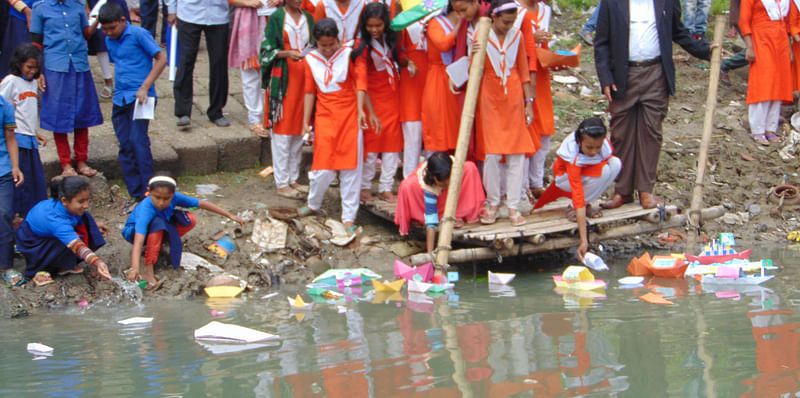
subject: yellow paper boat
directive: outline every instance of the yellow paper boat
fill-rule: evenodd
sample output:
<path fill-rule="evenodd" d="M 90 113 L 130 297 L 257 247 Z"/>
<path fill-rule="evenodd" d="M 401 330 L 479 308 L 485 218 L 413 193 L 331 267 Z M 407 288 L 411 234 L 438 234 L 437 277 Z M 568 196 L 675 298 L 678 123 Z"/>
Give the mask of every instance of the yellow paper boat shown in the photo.
<path fill-rule="evenodd" d="M 372 301 L 373 304 L 381 304 L 392 301 L 405 301 L 405 299 L 400 292 L 388 291 L 376 291 L 374 297 Z"/>
<path fill-rule="evenodd" d="M 401 291 L 403 286 L 405 282 L 405 279 L 401 279 L 390 282 L 387 281 L 381 282 L 376 279 L 372 279 L 371 281 L 376 292 L 397 292 Z"/>
<path fill-rule="evenodd" d="M 289 303 L 292 310 L 309 310 L 313 307 L 313 303 L 305 303 L 301 296 L 298 294 L 296 298 L 286 297 Z"/>
<path fill-rule="evenodd" d="M 243 287 L 235 286 L 213 286 L 204 288 L 205 293 L 212 298 L 232 298 L 238 296 L 244 289 Z"/>
<path fill-rule="evenodd" d="M 557 289 L 563 289 L 582 290 L 586 291 L 593 290 L 602 290 L 606 289 L 606 282 L 601 280 L 595 280 L 593 275 L 586 267 L 580 266 L 568 266 L 561 275 L 552 276 Z"/>

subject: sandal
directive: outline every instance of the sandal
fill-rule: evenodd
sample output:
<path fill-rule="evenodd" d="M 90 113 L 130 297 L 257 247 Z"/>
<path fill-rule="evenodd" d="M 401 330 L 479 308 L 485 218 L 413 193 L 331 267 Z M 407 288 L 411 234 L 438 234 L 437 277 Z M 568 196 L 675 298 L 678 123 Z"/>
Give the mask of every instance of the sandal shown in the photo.
<path fill-rule="evenodd" d="M 262 138 L 266 138 L 270 137 L 263 125 L 259 123 L 254 123 L 250 125 L 250 130 L 253 135 Z"/>
<path fill-rule="evenodd" d="M 769 146 L 770 144 L 765 134 L 752 134 L 752 139 L 757 143 L 762 145 L 763 146 Z"/>
<path fill-rule="evenodd" d="M 84 272 L 84 268 L 77 265 L 74 269 L 70 270 L 63 270 L 57 273 L 58 276 L 62 276 L 72 274 L 80 274 Z"/>
<path fill-rule="evenodd" d="M 782 140 L 776 134 L 772 133 L 767 133 L 766 135 L 766 139 L 771 143 L 780 143 Z"/>
<path fill-rule="evenodd" d="M 101 98 L 106 99 L 111 99 L 113 95 L 113 87 L 109 86 L 104 86 L 101 91 L 99 95 Z"/>
<path fill-rule="evenodd" d="M 2 276 L 3 280 L 7 283 L 8 287 L 17 287 L 22 285 L 25 283 L 25 279 L 23 275 L 18 271 L 14 269 L 8 269 L 3 272 Z"/>
<path fill-rule="evenodd" d="M 138 201 L 134 200 L 130 201 L 125 201 L 122 205 L 120 209 L 119 214 L 120 216 L 124 216 L 129 214 L 132 213 L 138 204 Z"/>
<path fill-rule="evenodd" d="M 47 271 L 40 271 L 35 274 L 35 275 L 33 279 L 32 279 L 36 286 L 38 287 L 48 285 L 54 283 L 54 281 L 51 276 Z"/>
<path fill-rule="evenodd" d="M 577 220 L 576 221 L 577 214 L 575 209 L 571 208 L 568 208 L 566 212 L 566 217 L 568 221 L 572 222 L 576 222 Z"/>
<path fill-rule="evenodd" d="M 297 215 L 301 217 L 316 215 L 318 211 L 315 211 L 306 206 L 300 207 L 302 208 L 297 209 Z"/>
<path fill-rule="evenodd" d="M 308 194 L 309 190 L 309 186 L 300 184 L 298 183 L 294 183 L 289 185 L 297 191 L 304 194 Z"/>
<path fill-rule="evenodd" d="M 483 214 L 480 218 L 480 222 L 485 225 L 493 224 L 495 223 L 497 219 L 499 214 L 499 210 L 487 210 L 485 214 Z"/>
<path fill-rule="evenodd" d="M 305 198 L 304 194 L 292 188 L 292 189 L 285 191 L 277 190 L 276 193 L 279 196 L 286 198 L 298 200 L 301 200 Z"/>
<path fill-rule="evenodd" d="M 509 215 L 509 218 L 513 227 L 521 226 L 525 225 L 527 221 L 524 216 L 523 216 L 517 211 L 518 212 L 514 215 Z"/>
<path fill-rule="evenodd" d="M 98 172 L 98 171 L 87 165 L 83 165 L 85 166 L 77 168 L 77 173 L 83 176 L 90 177 L 91 177 L 95 176 Z"/>
<path fill-rule="evenodd" d="M 587 210 L 587 216 L 590 218 L 597 218 L 602 217 L 602 213 L 601 209 L 596 209 L 592 207 L 589 205 L 586 206 Z"/>
<path fill-rule="evenodd" d="M 78 174 L 74 168 L 70 165 L 69 165 L 62 167 L 62 171 L 61 176 L 64 177 L 73 176 L 77 176 Z"/>
<path fill-rule="evenodd" d="M 356 225 L 353 225 L 345 229 L 350 233 L 352 233 L 356 235 L 360 235 L 363 231 L 363 230 L 360 226 Z"/>
<path fill-rule="evenodd" d="M 151 285 L 148 281 L 144 290 L 147 291 L 151 292 L 156 290 L 160 288 L 165 280 L 167 279 L 165 278 L 161 278 L 163 279 L 156 279 L 156 283 Z"/>

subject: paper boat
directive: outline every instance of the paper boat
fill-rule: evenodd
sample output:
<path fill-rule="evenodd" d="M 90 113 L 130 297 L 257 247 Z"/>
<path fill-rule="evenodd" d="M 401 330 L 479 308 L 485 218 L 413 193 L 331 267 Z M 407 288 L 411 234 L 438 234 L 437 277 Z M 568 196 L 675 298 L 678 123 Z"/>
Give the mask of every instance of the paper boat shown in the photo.
<path fill-rule="evenodd" d="M 650 303 L 654 304 L 665 305 L 673 305 L 673 302 L 663 298 L 661 295 L 654 293 L 648 293 L 638 298 L 641 300 Z"/>
<path fill-rule="evenodd" d="M 134 317 L 130 318 L 118 321 L 119 324 L 125 325 L 129 325 L 142 324 L 151 323 L 153 319 L 152 317 Z"/>
<path fill-rule="evenodd" d="M 434 273 L 434 268 L 432 263 L 427 263 L 417 267 L 411 267 L 398 260 L 395 260 L 394 267 L 394 273 L 396 277 L 408 280 L 414 279 L 414 275 L 420 275 L 423 282 L 429 282 L 433 279 Z"/>
<path fill-rule="evenodd" d="M 451 283 L 444 283 L 442 284 L 434 284 L 429 288 L 427 292 L 430 293 L 440 293 L 445 291 L 448 289 L 452 289 L 455 285 Z"/>
<path fill-rule="evenodd" d="M 213 321 L 194 331 L 194 338 L 198 340 L 211 341 L 230 343 L 242 343 L 247 344 L 260 342 L 279 338 L 279 336 L 267 333 L 253 329 L 241 326 Z"/>
<path fill-rule="evenodd" d="M 607 286 L 605 281 L 599 280 L 595 280 L 593 275 L 587 267 L 574 265 L 566 268 L 562 274 L 553 276 L 553 278 L 556 288 L 564 289 L 583 290 L 604 290 Z"/>
<path fill-rule="evenodd" d="M 397 292 L 401 291 L 403 286 L 405 283 L 405 279 L 399 279 L 392 282 L 385 281 L 381 282 L 375 279 L 371 281 L 376 292 Z"/>
<path fill-rule="evenodd" d="M 638 258 L 634 257 L 630 262 L 627 268 L 628 273 L 634 276 L 645 276 L 652 275 L 652 270 L 646 265 L 651 263 L 652 261 L 650 254 L 647 252 Z"/>
<path fill-rule="evenodd" d="M 724 285 L 728 286 L 741 285 L 757 285 L 765 282 L 775 277 L 773 275 L 764 275 L 760 276 L 754 275 L 746 275 L 740 278 L 718 277 L 711 275 L 703 275 L 701 281 L 703 285 Z"/>
<path fill-rule="evenodd" d="M 512 273 L 494 273 L 488 270 L 488 280 L 489 284 L 495 284 L 506 285 L 510 283 L 515 278 L 516 274 Z"/>
<path fill-rule="evenodd" d="M 352 268 L 348 269 L 329 269 L 314 279 L 311 285 L 316 286 L 329 286 L 338 288 L 342 288 L 361 285 L 369 280 L 382 278 L 380 277 L 382 276 L 370 270 L 365 268 Z"/>
<path fill-rule="evenodd" d="M 560 51 L 552 52 L 547 49 L 536 47 L 536 51 L 537 57 L 542 66 L 546 68 L 550 68 L 559 66 L 574 67 L 579 66 L 580 60 L 580 54 L 582 46 L 579 44 L 570 51 Z"/>
<path fill-rule="evenodd" d="M 207 295 L 212 298 L 232 298 L 237 296 L 246 289 L 242 287 L 238 286 L 211 286 L 203 289 Z"/>
<path fill-rule="evenodd" d="M 649 268 L 652 274 L 656 276 L 668 278 L 682 278 L 688 265 L 683 259 L 672 256 L 654 256 L 649 264 L 644 265 Z"/>
<path fill-rule="evenodd" d="M 644 281 L 644 277 L 638 276 L 627 276 L 629 277 L 624 277 L 618 280 L 619 283 L 625 285 L 633 285 L 640 284 Z"/>
<path fill-rule="evenodd" d="M 697 262 L 698 263 L 707 265 L 717 263 L 725 263 L 736 259 L 741 260 L 748 260 L 752 249 L 747 249 L 747 250 L 740 252 L 730 254 L 709 256 L 703 255 L 697 256 L 686 254 L 686 258 L 688 262 L 693 263 Z"/>
<path fill-rule="evenodd" d="M 313 307 L 313 303 L 305 303 L 301 296 L 297 294 L 296 298 L 287 297 L 291 310 L 304 311 L 309 310 Z"/>
<path fill-rule="evenodd" d="M 432 283 L 428 283 L 411 279 L 407 281 L 408 285 L 408 291 L 418 293 L 424 293 L 428 291 L 433 285 Z"/>
<path fill-rule="evenodd" d="M 707 265 L 701 264 L 693 264 L 688 267 L 684 275 L 690 276 L 704 274 L 717 274 L 719 267 L 727 265 L 730 266 L 738 266 L 745 272 L 750 272 L 759 271 L 762 267 L 767 270 L 776 270 L 780 268 L 773 266 L 772 260 L 766 259 L 765 260 L 748 262 L 743 260 L 733 260 L 724 264 L 711 264 Z"/>
<path fill-rule="evenodd" d="M 29 353 L 34 355 L 41 356 L 53 356 L 54 348 L 48 346 L 40 343 L 28 343 L 26 348 Z"/>

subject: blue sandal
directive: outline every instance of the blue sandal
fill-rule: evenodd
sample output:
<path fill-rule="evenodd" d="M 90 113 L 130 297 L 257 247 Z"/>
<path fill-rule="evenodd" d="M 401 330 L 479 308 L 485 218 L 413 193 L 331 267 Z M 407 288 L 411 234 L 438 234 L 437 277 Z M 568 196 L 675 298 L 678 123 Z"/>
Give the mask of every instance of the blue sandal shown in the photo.
<path fill-rule="evenodd" d="M 8 269 L 3 272 L 2 276 L 3 280 L 7 283 L 8 287 L 17 287 L 23 285 L 26 281 L 23 275 L 19 272 L 13 269 Z"/>

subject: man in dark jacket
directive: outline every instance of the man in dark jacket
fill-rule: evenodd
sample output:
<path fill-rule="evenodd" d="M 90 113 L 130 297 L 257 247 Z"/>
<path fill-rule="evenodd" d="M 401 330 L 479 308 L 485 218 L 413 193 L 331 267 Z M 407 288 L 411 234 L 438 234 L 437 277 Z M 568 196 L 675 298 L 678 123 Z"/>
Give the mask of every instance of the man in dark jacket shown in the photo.
<path fill-rule="evenodd" d="M 615 153 L 622 161 L 623 167 L 616 181 L 615 192 L 611 200 L 600 205 L 604 208 L 611 209 L 633 201 L 633 190 L 638 190 L 641 205 L 647 209 L 663 204 L 663 200 L 654 196 L 652 190 L 657 179 L 657 166 L 662 140 L 662 122 L 668 111 L 669 98 L 675 91 L 675 69 L 672 57 L 672 41 L 676 42 L 694 56 L 706 60 L 710 58 L 710 45 L 703 40 L 696 40 L 686 29 L 681 21 L 681 9 L 678 0 L 601 0 L 595 40 L 595 60 L 598 77 L 604 93 L 610 104 L 611 122 L 611 140 Z"/>

